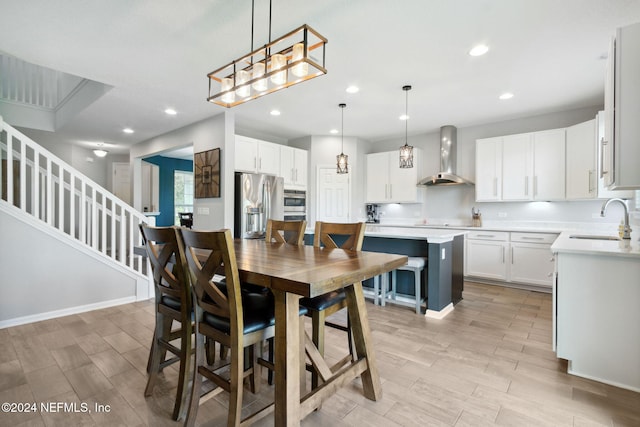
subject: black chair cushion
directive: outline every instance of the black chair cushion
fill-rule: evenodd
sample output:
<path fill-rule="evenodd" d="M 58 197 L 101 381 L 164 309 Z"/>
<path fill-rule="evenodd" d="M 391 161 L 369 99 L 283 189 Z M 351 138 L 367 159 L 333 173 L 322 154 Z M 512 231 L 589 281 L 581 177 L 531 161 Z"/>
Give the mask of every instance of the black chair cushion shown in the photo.
<path fill-rule="evenodd" d="M 275 325 L 275 319 L 273 295 L 269 292 L 265 294 L 261 292 L 242 292 L 242 299 L 244 319 L 244 334 L 250 333 Z M 202 320 L 210 326 L 227 334 L 230 333 L 230 320 L 205 312 Z M 302 316 L 307 313 L 307 309 L 300 305 L 299 315 Z"/>
<path fill-rule="evenodd" d="M 317 311 L 322 311 L 336 304 L 340 303 L 346 299 L 346 293 L 342 290 L 337 291 L 333 291 L 323 295 L 317 297 L 311 298 L 302 298 L 300 301 L 301 306 L 305 306 L 308 310 Z"/>
<path fill-rule="evenodd" d="M 179 311 L 181 310 L 181 303 L 180 299 L 175 298 L 171 296 L 166 295 L 162 295 L 160 303 L 172 309 Z"/>

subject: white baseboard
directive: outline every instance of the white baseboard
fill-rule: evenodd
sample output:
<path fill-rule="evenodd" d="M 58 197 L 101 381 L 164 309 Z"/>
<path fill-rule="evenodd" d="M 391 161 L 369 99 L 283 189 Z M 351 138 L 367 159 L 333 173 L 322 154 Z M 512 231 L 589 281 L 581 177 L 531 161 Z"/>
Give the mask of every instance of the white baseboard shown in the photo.
<path fill-rule="evenodd" d="M 131 303 L 136 301 L 136 296 L 131 296 L 113 300 L 73 307 L 26 316 L 10 319 L 0 321 L 0 329 L 51 319 L 90 311 L 120 305 Z"/>
<path fill-rule="evenodd" d="M 426 310 L 425 317 L 433 319 L 442 319 L 454 310 L 454 308 L 453 303 L 449 303 L 449 304 L 439 311 L 428 309 Z"/>

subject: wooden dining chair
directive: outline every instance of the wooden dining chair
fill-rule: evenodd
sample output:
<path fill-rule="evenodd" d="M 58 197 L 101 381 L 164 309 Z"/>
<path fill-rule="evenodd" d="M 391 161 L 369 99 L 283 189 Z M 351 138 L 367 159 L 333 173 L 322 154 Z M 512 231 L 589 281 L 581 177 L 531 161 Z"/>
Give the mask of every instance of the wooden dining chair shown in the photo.
<path fill-rule="evenodd" d="M 186 259 L 188 264 L 195 302 L 194 308 L 195 348 L 196 356 L 191 398 L 186 421 L 186 426 L 193 426 L 196 420 L 201 393 L 203 376 L 229 393 L 228 426 L 239 426 L 243 421 L 241 415 L 244 378 L 249 377 L 252 392 L 258 392 L 260 381 L 260 366 L 257 362 L 257 350 L 254 345 L 273 336 L 275 320 L 273 299 L 269 294 L 241 292 L 240 282 L 232 236 L 229 230 L 201 232 L 181 228 L 181 234 L 185 247 Z M 213 368 L 205 363 L 204 337 L 208 337 L 227 347 L 230 351 L 229 364 Z M 211 279 L 220 268 L 224 270 L 225 282 L 224 289 Z M 248 368 L 245 370 L 244 355 L 245 347 L 249 350 Z M 196 252 L 206 254 L 206 261 L 201 263 Z"/>
<path fill-rule="evenodd" d="M 308 309 L 308 315 L 312 317 L 312 340 L 321 355 L 324 355 L 324 345 L 325 325 L 346 331 L 348 336 L 349 355 L 337 364 L 345 363 L 353 357 L 353 351 L 350 325 L 348 319 L 346 326 L 326 321 L 327 317 L 346 307 L 347 307 L 346 294 L 344 290 L 338 290 L 313 298 L 302 298 L 299 303 Z M 316 221 L 313 245 L 317 247 L 323 247 L 328 249 L 337 248 L 358 251 L 362 249 L 365 227 L 364 222 L 354 223 L 332 223 Z M 312 372 L 312 388 L 315 389 L 318 385 L 318 377 L 316 372 Z"/>
<path fill-rule="evenodd" d="M 303 244 L 304 234 L 306 226 L 306 220 L 296 221 L 284 221 L 269 219 L 267 223 L 265 240 L 268 242 L 285 243 L 299 246 Z"/>
<path fill-rule="evenodd" d="M 172 417 L 176 420 L 183 419 L 186 413 L 187 403 L 192 340 L 192 300 L 184 253 L 177 228 L 173 227 L 151 227 L 141 223 L 140 228 L 152 270 L 155 292 L 155 329 L 149 357 L 148 370 L 148 379 L 144 394 L 151 397 L 159 373 L 167 366 L 177 362 L 180 363 L 178 383 Z M 180 328 L 172 331 L 172 325 L 174 321 L 180 322 Z M 167 351 L 175 356 L 165 361 Z M 180 339 L 179 347 L 171 343 L 176 339 Z"/>
<path fill-rule="evenodd" d="M 283 221 L 270 219 L 267 221 L 265 241 L 268 242 L 288 244 L 299 246 L 303 245 L 304 235 L 306 227 L 306 220 L 292 221 Z M 273 385 L 273 374 L 272 363 L 274 359 L 274 339 L 270 338 L 268 341 L 268 359 L 271 363 L 267 367 L 269 368 L 268 375 L 268 383 Z"/>

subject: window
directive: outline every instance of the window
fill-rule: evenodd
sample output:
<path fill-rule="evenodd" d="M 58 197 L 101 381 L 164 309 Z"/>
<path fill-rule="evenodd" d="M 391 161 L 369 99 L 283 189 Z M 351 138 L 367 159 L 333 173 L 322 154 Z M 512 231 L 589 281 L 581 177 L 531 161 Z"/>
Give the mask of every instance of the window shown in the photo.
<path fill-rule="evenodd" d="M 180 225 L 179 213 L 184 212 L 193 212 L 194 187 L 193 172 L 185 171 L 174 171 L 174 224 L 178 226 Z"/>

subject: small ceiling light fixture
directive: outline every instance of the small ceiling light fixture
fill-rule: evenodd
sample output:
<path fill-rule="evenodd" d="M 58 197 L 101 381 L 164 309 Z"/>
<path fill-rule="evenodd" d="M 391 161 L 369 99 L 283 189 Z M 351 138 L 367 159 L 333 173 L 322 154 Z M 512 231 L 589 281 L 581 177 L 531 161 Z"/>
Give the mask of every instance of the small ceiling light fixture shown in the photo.
<path fill-rule="evenodd" d="M 282 113 L 278 110 L 275 109 L 270 111 L 270 115 L 275 116 L 280 116 L 281 114 Z"/>
<path fill-rule="evenodd" d="M 408 121 L 409 117 L 408 112 L 408 92 L 413 88 L 409 85 L 405 85 L 402 89 L 406 94 L 406 102 L 405 123 L 405 146 L 400 147 L 399 162 L 399 168 L 413 168 L 413 146 L 408 146 Z"/>
<path fill-rule="evenodd" d="M 348 155 L 345 155 L 343 151 L 344 151 L 344 109 L 346 106 L 346 104 L 342 103 L 338 105 L 340 109 L 341 107 L 342 125 L 341 148 L 341 153 L 336 156 L 337 160 L 337 174 L 348 174 Z"/>
<path fill-rule="evenodd" d="M 508 92 L 501 94 L 499 97 L 500 100 L 506 100 L 510 99 L 514 97 L 514 94 L 509 92 Z"/>
<path fill-rule="evenodd" d="M 96 157 L 103 158 L 108 154 L 108 151 L 107 151 L 102 148 L 105 145 L 102 143 L 98 143 L 97 146 L 98 148 L 93 150 L 93 154 L 94 153 Z"/>
<path fill-rule="evenodd" d="M 129 134 L 133 134 L 134 132 L 134 130 L 130 128 L 129 129 L 128 127 L 123 129 L 123 132 Z"/>
<path fill-rule="evenodd" d="M 306 24 L 299 27 L 271 42 L 271 0 L 269 2 L 269 40 L 267 44 L 254 50 L 253 40 L 254 16 L 255 8 L 252 0 L 251 51 L 247 54 L 231 62 L 208 74 L 209 86 L 207 101 L 229 108 L 328 73 L 325 67 L 325 46 L 328 40 Z"/>
<path fill-rule="evenodd" d="M 346 88 L 346 92 L 352 94 L 358 93 L 359 92 L 359 88 L 356 86 L 355 85 L 351 85 Z"/>
<path fill-rule="evenodd" d="M 331 129 L 330 132 L 332 134 L 337 134 L 339 131 L 336 129 Z"/>
<path fill-rule="evenodd" d="M 177 114 L 176 110 L 170 108 L 166 108 L 164 112 L 168 115 L 175 115 Z"/>
<path fill-rule="evenodd" d="M 481 56 L 487 53 L 489 49 L 488 45 L 480 44 L 475 46 L 469 51 L 469 55 L 472 56 Z"/>

